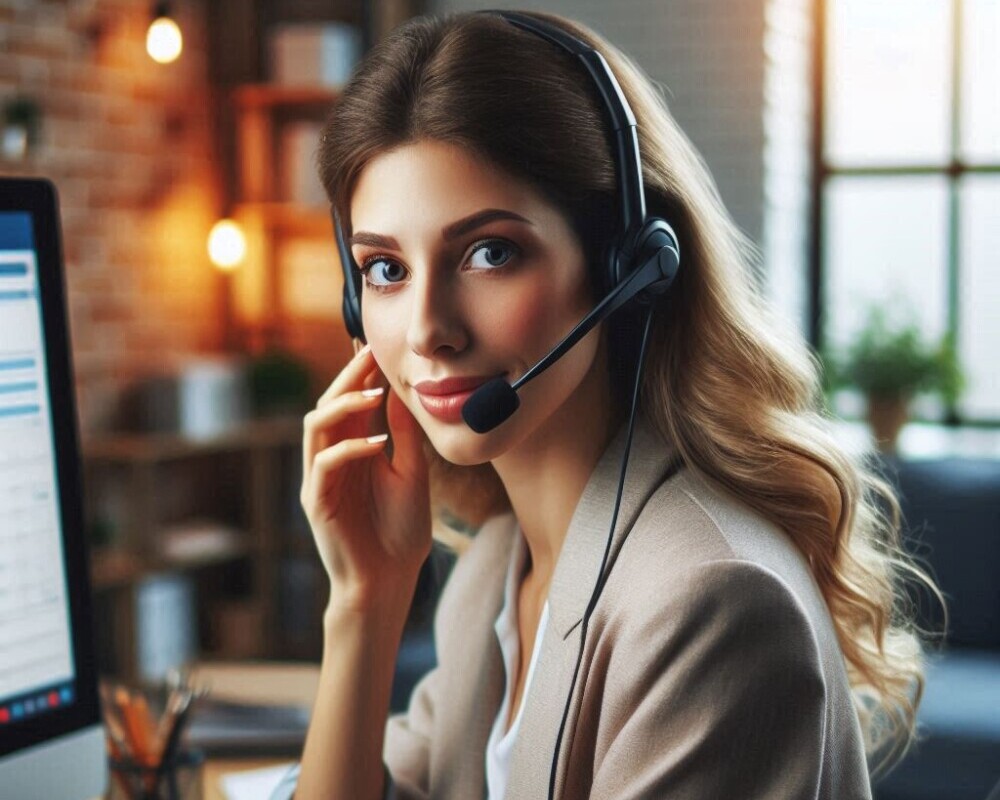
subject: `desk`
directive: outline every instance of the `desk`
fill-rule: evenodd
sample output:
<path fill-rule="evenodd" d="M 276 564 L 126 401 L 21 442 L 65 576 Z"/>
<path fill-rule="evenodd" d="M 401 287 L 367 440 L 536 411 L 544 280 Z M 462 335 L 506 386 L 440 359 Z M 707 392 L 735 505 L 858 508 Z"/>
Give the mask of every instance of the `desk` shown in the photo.
<path fill-rule="evenodd" d="M 240 662 L 201 662 L 192 668 L 192 681 L 196 683 L 204 681 L 210 684 L 214 696 L 232 700 L 258 703 L 293 704 L 312 708 L 318 688 L 320 667 L 316 664 L 244 661 Z M 294 757 L 213 758 L 206 761 L 203 771 L 203 800 L 225 800 L 218 778 L 225 773 L 262 768 L 295 761 Z"/>
<path fill-rule="evenodd" d="M 254 758 L 250 759 L 211 759 L 205 762 L 202 780 L 202 800 L 226 800 L 221 788 L 219 780 L 223 774 L 267 767 L 290 762 L 295 760 L 288 758 Z"/>

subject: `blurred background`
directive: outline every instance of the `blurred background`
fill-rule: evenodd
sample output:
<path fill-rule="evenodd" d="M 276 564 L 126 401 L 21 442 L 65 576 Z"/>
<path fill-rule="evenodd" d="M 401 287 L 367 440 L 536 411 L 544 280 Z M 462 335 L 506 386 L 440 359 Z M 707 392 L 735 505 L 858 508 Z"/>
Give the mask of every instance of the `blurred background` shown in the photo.
<path fill-rule="evenodd" d="M 0 0 L 0 175 L 46 175 L 59 191 L 102 673 L 133 681 L 159 681 L 171 666 L 206 659 L 319 663 L 327 586 L 300 503 L 302 416 L 353 352 L 341 322 L 339 265 L 328 210 L 312 163 L 320 125 L 359 59 L 392 28 L 416 14 L 495 7 L 542 9 L 581 20 L 631 55 L 661 88 L 673 115 L 702 154 L 736 223 L 760 246 L 762 260 L 754 277 L 777 309 L 804 335 L 823 362 L 829 408 L 848 446 L 877 456 L 903 495 L 908 544 L 949 597 L 949 629 L 929 596 L 913 597 L 939 646 L 920 715 L 929 739 L 878 789 L 880 798 L 984 798 L 1000 764 L 1000 364 L 994 352 L 1000 340 L 1000 4 L 994 0 L 693 0 L 506 3 L 416 0 Z M 438 591 L 464 544 L 443 534 L 421 576 L 394 684 L 393 709 L 402 709 L 414 683 L 435 661 L 430 625 Z"/>

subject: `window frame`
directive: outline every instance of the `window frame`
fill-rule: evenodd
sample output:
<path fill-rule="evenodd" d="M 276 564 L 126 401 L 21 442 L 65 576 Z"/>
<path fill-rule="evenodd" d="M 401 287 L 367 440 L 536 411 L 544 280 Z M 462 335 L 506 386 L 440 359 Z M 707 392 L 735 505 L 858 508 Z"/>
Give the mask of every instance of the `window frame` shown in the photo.
<path fill-rule="evenodd" d="M 962 216 L 960 181 L 967 175 L 1000 174 L 1000 160 L 972 165 L 960 158 L 962 89 L 963 0 L 951 0 L 952 43 L 949 163 L 936 166 L 867 165 L 863 166 L 836 166 L 827 161 L 825 154 L 825 129 L 827 102 L 825 92 L 827 67 L 827 24 L 830 5 L 838 0 L 813 0 L 813 40 L 812 84 L 814 107 L 811 142 L 811 171 L 807 298 L 808 340 L 816 352 L 822 352 L 825 344 L 823 312 L 826 306 L 824 283 L 827 269 L 823 256 L 825 239 L 824 220 L 825 214 L 824 199 L 827 182 L 834 177 L 906 177 L 918 175 L 942 176 L 946 179 L 948 195 L 947 243 L 948 257 L 946 330 L 955 337 L 956 347 L 960 349 L 960 310 L 961 252 L 959 240 Z M 943 425 L 990 428 L 1000 428 L 1000 418 L 966 418 L 960 414 L 957 405 L 949 404 L 944 411 Z"/>

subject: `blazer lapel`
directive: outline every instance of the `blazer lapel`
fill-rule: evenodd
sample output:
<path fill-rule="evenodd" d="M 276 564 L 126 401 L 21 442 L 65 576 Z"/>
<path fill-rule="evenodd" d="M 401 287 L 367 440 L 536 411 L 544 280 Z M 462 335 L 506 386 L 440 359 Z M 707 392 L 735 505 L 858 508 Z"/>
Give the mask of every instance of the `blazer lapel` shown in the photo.
<path fill-rule="evenodd" d="M 490 522 L 500 528 L 498 535 L 490 535 L 490 553 L 483 553 L 481 574 L 475 577 L 482 601 L 459 609 L 454 620 L 449 622 L 460 632 L 461 651 L 447 665 L 446 691 L 456 698 L 474 698 L 472 703 L 449 703 L 441 705 L 440 741 L 433 746 L 442 761 L 436 797 L 452 800 L 486 797 L 485 753 L 493 723 L 502 702 L 506 679 L 501 649 L 495 633 L 494 623 L 503 605 L 504 582 L 517 522 L 510 512 L 504 518 Z"/>
<path fill-rule="evenodd" d="M 572 517 L 549 589 L 549 622 L 543 636 L 531 686 L 523 702 L 521 722 L 511 759 L 506 797 L 510 798 L 547 798 L 550 774 L 559 728 L 579 654 L 582 620 L 595 586 L 608 538 L 628 428 L 625 422 L 602 455 L 583 492 Z M 641 414 L 637 413 L 619 513 L 604 574 L 613 564 L 626 534 L 650 496 L 667 476 L 677 455 Z M 555 796 L 561 792 L 564 754 L 569 752 L 574 724 L 575 698 L 560 744 L 560 763 Z M 576 697 L 582 682 L 580 675 L 572 691 Z M 501 661 L 501 687 L 504 674 Z"/>

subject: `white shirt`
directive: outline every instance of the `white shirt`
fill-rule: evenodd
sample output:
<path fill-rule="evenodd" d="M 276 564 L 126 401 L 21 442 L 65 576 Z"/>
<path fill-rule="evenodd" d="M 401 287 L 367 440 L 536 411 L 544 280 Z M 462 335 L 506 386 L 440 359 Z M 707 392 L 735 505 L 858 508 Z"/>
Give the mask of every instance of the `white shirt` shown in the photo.
<path fill-rule="evenodd" d="M 505 696 L 493 726 L 486 749 L 486 772 L 488 791 L 488 800 L 502 800 L 506 789 L 509 762 L 532 677 L 549 615 L 549 604 L 547 599 L 539 621 L 521 701 L 517 714 L 509 731 L 503 733 L 513 700 L 515 670 L 520 658 L 520 648 L 517 621 L 517 589 L 526 567 L 528 554 L 526 542 L 519 530 L 515 540 L 507 573 L 504 605 L 494 625 L 501 648 L 507 677 Z"/>

